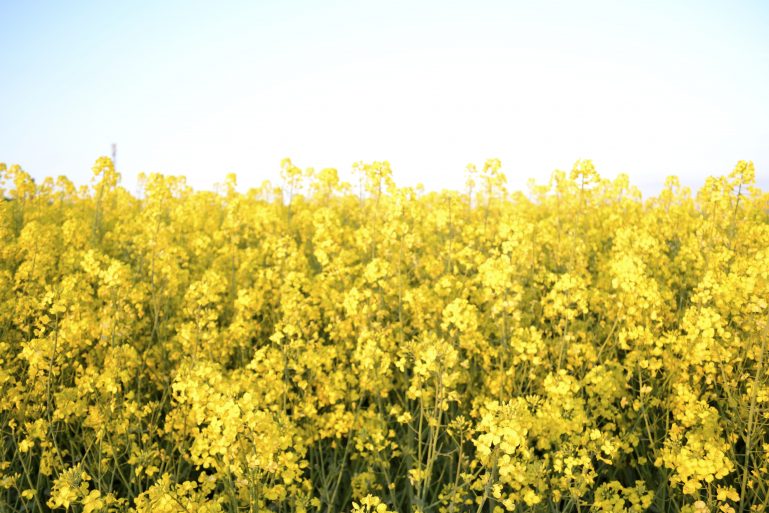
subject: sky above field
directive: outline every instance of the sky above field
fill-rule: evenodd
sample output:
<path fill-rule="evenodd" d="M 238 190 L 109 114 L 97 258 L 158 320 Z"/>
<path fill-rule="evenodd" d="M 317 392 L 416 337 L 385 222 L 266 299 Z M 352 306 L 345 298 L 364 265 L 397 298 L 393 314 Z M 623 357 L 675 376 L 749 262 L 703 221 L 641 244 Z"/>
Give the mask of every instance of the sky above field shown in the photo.
<path fill-rule="evenodd" d="M 419 1 L 99 2 L 0 1 L 0 161 L 20 164 L 36 178 L 65 174 L 79 184 L 89 183 L 92 162 L 117 142 L 117 161 L 125 187 L 134 188 L 139 171 L 184 174 L 195 188 L 209 188 L 235 171 L 242 189 L 269 179 L 277 182 L 281 158 L 290 157 L 299 167 L 335 167 L 345 174 L 356 161 L 390 160 L 399 185 L 422 183 L 429 189 L 463 188 L 465 165 L 499 157 L 512 188 L 522 188 L 529 177 L 544 183 L 554 169 L 568 170 L 578 158 L 592 158 L 601 174 L 610 178 L 624 172 L 647 194 L 656 192 L 669 174 L 678 174 L 687 185 L 699 186 L 707 175 L 727 174 L 739 159 L 754 160 L 760 186 L 769 189 L 769 5 L 761 1 L 560 2 Z"/>

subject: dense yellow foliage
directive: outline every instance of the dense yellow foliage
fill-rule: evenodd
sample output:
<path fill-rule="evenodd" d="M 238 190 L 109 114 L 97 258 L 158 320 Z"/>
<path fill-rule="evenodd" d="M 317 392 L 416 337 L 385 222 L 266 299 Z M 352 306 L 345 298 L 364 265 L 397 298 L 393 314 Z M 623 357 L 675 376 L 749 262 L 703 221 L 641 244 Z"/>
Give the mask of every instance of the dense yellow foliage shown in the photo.
<path fill-rule="evenodd" d="M 658 196 L 644 201 L 625 176 L 606 181 L 587 160 L 524 193 L 508 193 L 498 160 L 468 169 L 467 191 L 432 193 L 395 186 L 388 162 L 356 165 L 358 184 L 341 183 L 335 169 L 301 170 L 287 160 L 282 163 L 284 187 L 265 186 L 239 194 L 232 174 L 217 192 L 193 192 L 180 177 L 144 175 L 136 196 L 123 189 L 110 158 L 96 161 L 92 186 L 77 188 L 64 177 L 35 183 L 20 167 L 0 165 L 0 493 L 1 511 L 152 512 L 286 511 L 351 512 L 644 512 L 765 511 L 769 502 L 769 386 L 767 345 L 769 313 L 769 196 L 756 188 L 753 165 L 742 161 L 727 177 L 709 178 L 694 197 L 672 177 Z"/>

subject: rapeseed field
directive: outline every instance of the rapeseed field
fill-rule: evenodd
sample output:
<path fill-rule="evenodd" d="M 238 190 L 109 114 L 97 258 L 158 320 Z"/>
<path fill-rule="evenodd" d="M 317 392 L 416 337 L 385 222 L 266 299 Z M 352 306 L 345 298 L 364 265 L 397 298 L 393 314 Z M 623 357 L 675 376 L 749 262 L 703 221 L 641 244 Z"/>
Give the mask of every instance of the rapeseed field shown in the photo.
<path fill-rule="evenodd" d="M 658 196 L 644 199 L 626 176 L 603 179 L 588 160 L 522 192 L 509 191 L 498 160 L 468 168 L 466 190 L 435 192 L 396 186 L 388 162 L 355 165 L 355 184 L 342 183 L 335 169 L 300 169 L 286 159 L 282 164 L 283 183 L 239 192 L 233 175 L 216 191 L 193 191 L 181 176 L 142 175 L 138 193 L 125 189 L 109 157 L 96 160 L 92 184 L 78 188 L 64 177 L 36 182 L 17 165 L 0 168 L 0 512 L 42 511 L 167 513 L 262 512 L 489 512 L 764 512 L 769 504 L 769 195 L 756 187 L 753 163 L 740 162 L 725 176 L 708 178 L 698 191 L 690 191 L 671 176 Z"/>

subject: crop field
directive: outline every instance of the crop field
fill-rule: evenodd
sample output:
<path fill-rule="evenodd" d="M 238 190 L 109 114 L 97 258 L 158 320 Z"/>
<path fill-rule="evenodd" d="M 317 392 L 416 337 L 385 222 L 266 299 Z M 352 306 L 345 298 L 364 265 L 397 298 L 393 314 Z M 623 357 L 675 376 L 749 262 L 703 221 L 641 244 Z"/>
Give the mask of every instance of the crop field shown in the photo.
<path fill-rule="evenodd" d="M 181 176 L 142 175 L 136 192 L 124 188 L 110 158 L 96 160 L 91 185 L 77 187 L 64 177 L 36 182 L 17 165 L 0 165 L 0 512 L 45 511 L 167 513 L 260 512 L 578 513 L 597 512 L 765 512 L 769 501 L 769 195 L 755 187 L 754 164 L 744 161 L 691 191 L 671 176 L 657 196 L 644 199 L 626 175 L 605 180 L 588 160 L 522 192 L 509 191 L 498 160 L 468 168 L 465 190 L 434 192 L 396 186 L 388 162 L 356 163 L 353 184 L 343 183 L 334 169 L 301 169 L 285 159 L 280 183 L 240 192 L 233 174 L 215 191 L 193 191 Z"/>

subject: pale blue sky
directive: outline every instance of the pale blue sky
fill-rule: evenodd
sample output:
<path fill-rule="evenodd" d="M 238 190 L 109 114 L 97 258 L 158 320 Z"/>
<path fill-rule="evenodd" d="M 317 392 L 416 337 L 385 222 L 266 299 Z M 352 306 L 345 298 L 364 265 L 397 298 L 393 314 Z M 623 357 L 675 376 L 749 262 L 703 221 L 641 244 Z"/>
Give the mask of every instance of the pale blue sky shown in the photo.
<path fill-rule="evenodd" d="M 657 190 L 667 174 L 679 174 L 686 184 L 700 185 L 707 175 L 728 173 L 739 159 L 754 160 L 762 188 L 769 182 L 769 2 L 459 1 L 103 2 L 0 1 L 0 161 L 19 163 L 35 177 L 65 174 L 80 184 L 89 182 L 92 162 L 118 143 L 118 166 L 130 190 L 139 171 L 186 175 L 195 188 L 206 188 L 235 171 L 243 188 L 277 177 L 280 160 L 289 155 L 298 166 L 336 167 L 345 173 L 355 161 L 391 160 L 397 181 L 407 186 L 421 181 L 429 188 L 462 187 L 465 164 L 498 156 L 513 187 L 521 187 L 530 176 L 545 181 L 554 168 L 569 169 L 577 158 L 592 158 L 604 176 L 625 172 L 647 193 Z"/>

